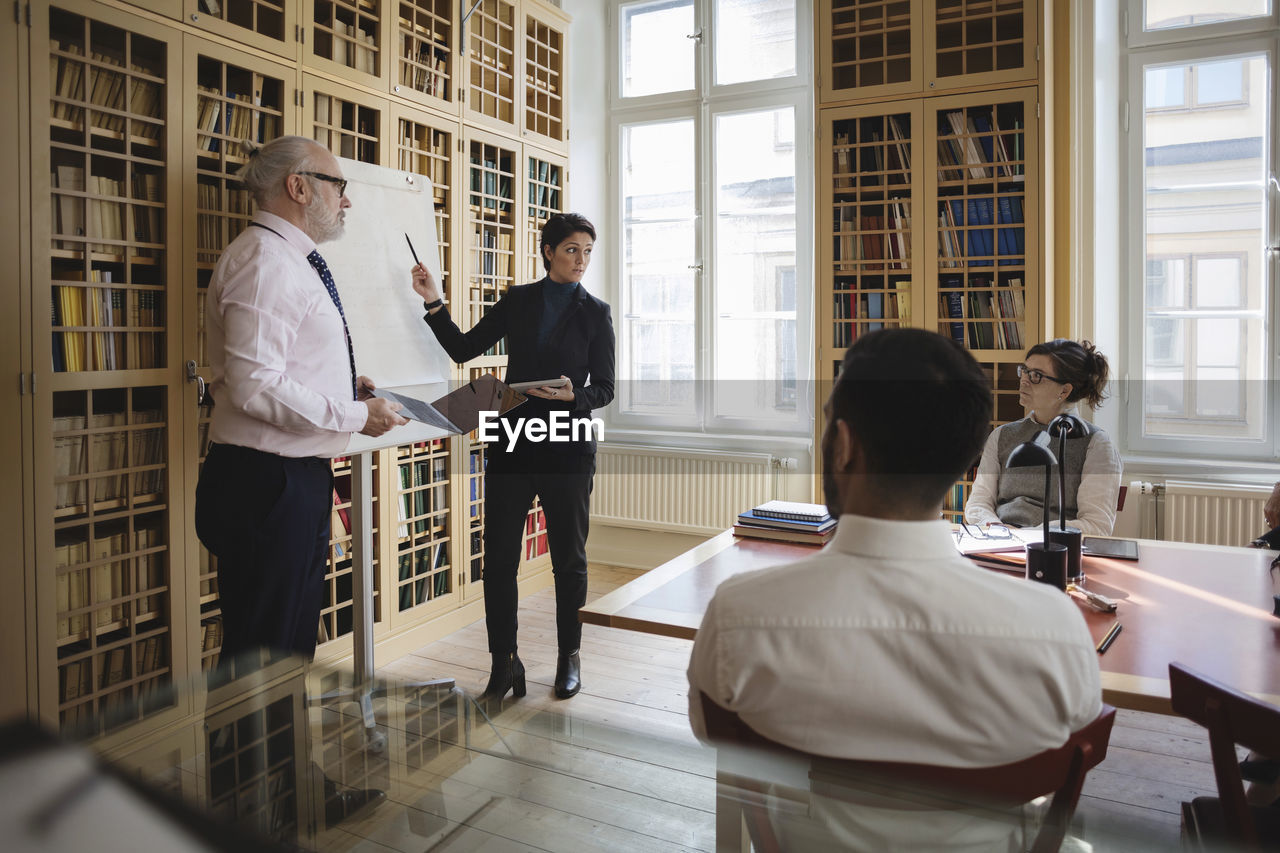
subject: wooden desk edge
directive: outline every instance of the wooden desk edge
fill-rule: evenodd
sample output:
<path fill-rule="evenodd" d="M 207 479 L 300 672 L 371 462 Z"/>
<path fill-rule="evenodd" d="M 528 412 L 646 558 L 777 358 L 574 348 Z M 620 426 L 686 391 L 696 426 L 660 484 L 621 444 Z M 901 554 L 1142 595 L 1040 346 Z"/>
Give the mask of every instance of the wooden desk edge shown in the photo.
<path fill-rule="evenodd" d="M 1164 679 L 1107 672 L 1103 670 L 1101 674 L 1103 701 L 1118 708 L 1176 716 L 1171 704 L 1170 682 Z M 1280 696 L 1250 692 L 1251 696 L 1269 704 L 1280 706 Z"/>
<path fill-rule="evenodd" d="M 579 618 L 582 623 L 614 627 L 627 628 L 670 636 L 687 636 L 683 634 L 673 634 L 666 630 L 654 630 L 663 626 L 638 620 L 619 619 L 616 614 L 690 568 L 733 545 L 734 539 L 731 531 L 725 531 L 629 582 L 580 609 Z"/>

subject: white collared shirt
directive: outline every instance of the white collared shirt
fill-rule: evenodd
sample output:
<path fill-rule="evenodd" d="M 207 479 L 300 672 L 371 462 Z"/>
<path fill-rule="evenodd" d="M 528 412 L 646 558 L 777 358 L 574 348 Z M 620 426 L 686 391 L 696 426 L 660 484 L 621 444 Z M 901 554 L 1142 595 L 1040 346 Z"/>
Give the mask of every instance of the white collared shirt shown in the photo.
<path fill-rule="evenodd" d="M 342 320 L 321 279 L 306 257 L 317 247 L 305 233 L 281 217 L 261 211 L 253 219 L 273 230 L 249 226 L 226 248 L 214 270 L 207 297 L 206 319 L 214 405 L 210 434 L 212 441 L 253 448 L 288 457 L 330 456 L 342 453 L 352 433 L 362 429 L 369 415 L 366 404 L 351 399 L 352 380 Z"/>
<path fill-rule="evenodd" d="M 690 720 L 696 735 L 706 737 L 699 692 L 732 711 L 760 735 L 793 748 L 825 756 L 960 767 L 1003 765 L 1058 746 L 1101 713 L 1101 690 L 1097 656 L 1086 624 L 1074 601 L 1056 588 L 977 567 L 957 553 L 948 525 L 942 521 L 905 522 L 844 515 L 830 544 L 809 559 L 730 578 L 720 585 L 699 629 L 688 670 Z M 995 849 L 1012 831 L 1009 826 L 975 826 L 961 813 L 929 813 L 861 808 L 822 818 L 823 830 L 859 849 L 896 849 L 885 840 L 899 839 L 902 849 L 927 849 L 940 838 L 954 844 L 966 831 L 975 833 L 974 849 Z"/>

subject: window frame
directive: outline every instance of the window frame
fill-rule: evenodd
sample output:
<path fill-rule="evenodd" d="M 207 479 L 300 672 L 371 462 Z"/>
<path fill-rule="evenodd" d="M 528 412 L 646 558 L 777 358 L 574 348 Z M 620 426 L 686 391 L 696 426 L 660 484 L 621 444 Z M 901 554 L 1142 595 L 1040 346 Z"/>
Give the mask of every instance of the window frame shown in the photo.
<path fill-rule="evenodd" d="M 625 411 L 622 392 L 610 413 L 610 425 L 623 429 L 691 434 L 762 435 L 796 438 L 811 437 L 814 425 L 813 383 L 814 285 L 814 175 L 808 166 L 814 145 L 812 9 L 805 2 L 796 1 L 796 74 L 790 77 L 717 85 L 711 83 L 714 73 L 716 0 L 692 0 L 700 38 L 695 56 L 695 89 L 625 98 L 622 94 L 623 8 L 638 0 L 611 0 L 609 11 L 610 38 L 615 51 L 609 70 L 609 188 L 613 246 L 611 275 L 617 286 L 618 381 L 628 382 L 631 356 L 626 314 L 623 169 L 621 163 L 625 127 L 678 120 L 694 121 L 694 264 L 702 267 L 695 275 L 695 399 L 691 412 L 679 414 Z M 788 107 L 794 111 L 795 191 L 796 412 L 793 418 L 744 418 L 715 415 L 715 372 L 716 276 L 717 181 L 714 154 L 714 132 L 717 116 L 762 111 Z"/>
<path fill-rule="evenodd" d="M 1215 38 L 1235 38 L 1274 30 L 1280 23 L 1280 0 L 1270 0 L 1271 8 L 1267 15 L 1233 20 L 1148 31 L 1144 29 L 1146 0 L 1127 0 L 1122 7 L 1122 35 L 1129 48 L 1138 48 L 1172 44 L 1187 41 L 1199 41 Z"/>
<path fill-rule="evenodd" d="M 1126 79 L 1128 133 L 1121 136 L 1119 157 L 1128 176 L 1124 191 L 1124 237 L 1121 242 L 1121 278 L 1132 283 L 1122 301 L 1124 316 L 1121 325 L 1128 339 L 1118 362 L 1126 450 L 1159 456 L 1257 462 L 1275 461 L 1280 450 L 1280 321 L 1280 272 L 1276 248 L 1280 243 L 1280 185 L 1275 181 L 1280 158 L 1280 118 L 1271 99 L 1264 102 L 1271 144 L 1264 150 L 1264 216 L 1261 259 L 1263 280 L 1262 322 L 1268 326 L 1263 343 L 1269 381 L 1261 392 L 1262 434 L 1258 440 L 1222 437 L 1144 436 L 1145 404 L 1146 315 L 1145 310 L 1147 246 L 1145 226 L 1144 69 L 1146 65 L 1180 63 L 1197 64 L 1264 53 L 1269 59 L 1269 89 L 1276 92 L 1280 51 L 1280 34 L 1261 33 L 1275 17 L 1275 0 L 1271 16 L 1232 24 L 1247 24 L 1251 37 L 1222 36 L 1220 24 L 1145 35 L 1169 37 L 1159 40 L 1130 38 L 1121 60 Z M 1183 253 L 1190 263 L 1196 257 L 1234 255 L 1230 251 L 1207 248 L 1203 251 Z M 1140 0 L 1130 0 L 1130 10 L 1141 10 Z M 1173 110 L 1156 109 L 1155 114 L 1166 114 Z M 1152 258 L 1164 258 L 1168 253 L 1161 252 Z M 1203 420 L 1188 415 L 1187 422 Z M 1225 108 L 1216 104 L 1207 109 Z"/>

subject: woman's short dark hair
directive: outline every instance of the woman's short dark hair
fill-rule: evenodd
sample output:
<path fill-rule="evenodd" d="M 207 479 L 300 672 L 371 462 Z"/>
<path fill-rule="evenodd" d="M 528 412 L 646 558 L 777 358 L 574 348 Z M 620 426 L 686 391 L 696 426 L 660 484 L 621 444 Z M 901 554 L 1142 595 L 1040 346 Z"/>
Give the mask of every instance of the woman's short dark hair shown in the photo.
<path fill-rule="evenodd" d="M 991 428 L 992 402 L 991 381 L 971 354 L 948 337 L 922 329 L 888 329 L 860 335 L 845 357 L 830 398 L 830 417 L 846 421 L 866 453 L 867 474 L 893 477 L 898 491 L 911 491 L 919 500 L 930 503 L 939 499 L 964 472 L 977 461 Z"/>
<path fill-rule="evenodd" d="M 580 214 L 576 213 L 555 213 L 542 226 L 539 250 L 545 269 L 549 270 L 550 262 L 546 255 L 545 248 L 549 246 L 554 250 L 565 240 L 575 233 L 582 232 L 589 234 L 593 242 L 597 239 L 596 230 L 590 221 Z"/>
<path fill-rule="evenodd" d="M 1055 375 L 1073 386 L 1066 402 L 1074 402 L 1085 398 L 1093 408 L 1098 408 L 1106 398 L 1105 389 L 1108 381 L 1109 367 L 1106 357 L 1088 341 L 1077 342 L 1073 340 L 1060 338 L 1038 344 L 1028 350 L 1027 355 L 1045 355 L 1053 361 Z"/>

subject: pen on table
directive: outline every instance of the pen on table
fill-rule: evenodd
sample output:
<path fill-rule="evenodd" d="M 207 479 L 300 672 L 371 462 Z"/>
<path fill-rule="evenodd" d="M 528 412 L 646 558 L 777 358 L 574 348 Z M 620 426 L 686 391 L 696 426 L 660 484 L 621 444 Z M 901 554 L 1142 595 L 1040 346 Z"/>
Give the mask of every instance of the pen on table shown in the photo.
<path fill-rule="evenodd" d="M 406 241 L 408 244 L 412 255 L 415 261 L 415 264 L 420 265 L 420 261 L 412 244 L 408 234 L 405 232 Z"/>
<path fill-rule="evenodd" d="M 1116 621 L 1097 647 L 1097 654 L 1105 653 L 1122 629 L 1121 623 Z"/>

